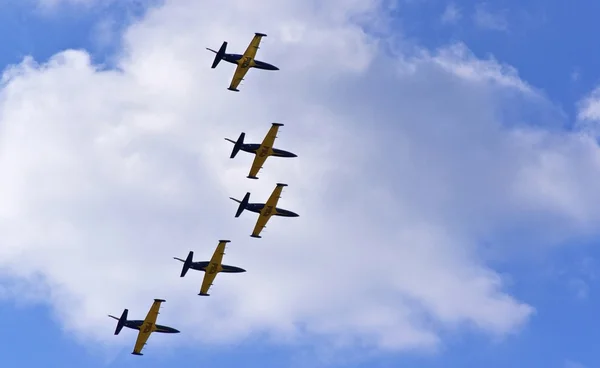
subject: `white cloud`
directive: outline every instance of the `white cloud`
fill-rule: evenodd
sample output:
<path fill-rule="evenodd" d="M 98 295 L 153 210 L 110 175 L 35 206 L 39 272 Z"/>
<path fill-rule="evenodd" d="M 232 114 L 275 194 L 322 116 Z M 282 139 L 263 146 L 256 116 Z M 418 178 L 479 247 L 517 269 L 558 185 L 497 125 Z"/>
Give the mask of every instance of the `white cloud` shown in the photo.
<path fill-rule="evenodd" d="M 497 11 L 493 11 L 488 9 L 487 3 L 481 3 L 476 6 L 475 11 L 473 15 L 473 19 L 476 25 L 482 28 L 499 31 L 507 31 L 509 26 L 506 18 L 507 14 L 507 10 Z"/>
<path fill-rule="evenodd" d="M 459 45 L 415 56 L 387 56 L 377 51 L 377 43 L 349 20 L 364 13 L 377 14 L 376 2 L 365 1 L 339 3 L 314 1 L 201 3 L 192 0 L 166 2 L 128 30 L 117 71 L 99 70 L 85 52 L 71 50 L 56 55 L 45 65 L 29 59 L 5 73 L 0 108 L 0 230 L 2 234 L 0 266 L 7 278 L 40 291 L 40 300 L 51 305 L 65 328 L 84 340 L 133 345 L 134 333 L 113 337 L 114 323 L 105 316 L 129 307 L 131 318 L 143 318 L 153 298 L 167 298 L 159 322 L 182 329 L 180 336 L 153 336 L 148 344 L 227 343 L 265 332 L 271 338 L 324 337 L 340 347 L 360 343 L 385 350 L 435 349 L 440 342 L 439 331 L 467 326 L 497 337 L 516 332 L 534 312 L 532 307 L 507 294 L 502 277 L 485 265 L 477 246 L 484 238 L 505 241 L 518 229 L 521 247 L 527 241 L 552 242 L 591 230 L 598 219 L 598 146 L 588 137 L 534 129 L 515 129 L 507 119 L 527 119 L 520 114 L 522 105 L 540 105 L 541 97 L 512 71 L 491 60 L 480 61 Z M 222 139 L 246 131 L 247 140 L 260 142 L 272 121 L 284 122 L 276 145 L 300 155 L 294 159 L 269 159 L 258 181 L 245 180 L 252 157 L 242 153 L 234 160 L 228 159 L 231 145 Z M 213 55 L 204 49 L 229 41 L 229 52 L 242 52 L 257 31 L 267 33 L 257 57 L 281 67 L 278 72 L 250 71 L 238 94 L 226 90 L 235 68 L 226 62 L 210 70 Z M 171 258 L 194 250 L 197 257 L 209 259 L 218 239 L 232 239 L 223 262 L 248 269 L 248 273 L 218 276 L 209 299 L 196 296 L 203 274 L 192 272 L 180 280 L 180 264 Z M 279 205 L 300 213 L 300 218 L 273 218 L 261 240 L 248 237 L 257 217 L 248 213 L 234 219 L 236 204 L 227 198 L 252 192 L 251 200 L 265 201 L 277 181 L 289 183 Z"/>
<path fill-rule="evenodd" d="M 575 126 L 577 130 L 584 133 L 584 134 L 596 137 L 600 137 L 600 87 L 597 87 L 577 103 L 577 120 Z"/>
<path fill-rule="evenodd" d="M 595 89 L 579 103 L 578 119 L 583 120 L 600 120 L 600 87 Z"/>
<path fill-rule="evenodd" d="M 519 78 L 517 70 L 509 65 L 502 65 L 492 58 L 488 60 L 484 60 L 476 58 L 465 45 L 458 43 L 450 46 L 441 50 L 435 55 L 426 54 L 426 58 L 430 58 L 447 71 L 469 81 L 482 81 L 510 88 L 509 90 L 515 89 L 531 97 L 537 97 L 537 91 Z"/>
<path fill-rule="evenodd" d="M 444 24 L 455 24 L 462 18 L 462 14 L 459 8 L 453 3 L 448 3 L 441 17 L 441 22 Z"/>

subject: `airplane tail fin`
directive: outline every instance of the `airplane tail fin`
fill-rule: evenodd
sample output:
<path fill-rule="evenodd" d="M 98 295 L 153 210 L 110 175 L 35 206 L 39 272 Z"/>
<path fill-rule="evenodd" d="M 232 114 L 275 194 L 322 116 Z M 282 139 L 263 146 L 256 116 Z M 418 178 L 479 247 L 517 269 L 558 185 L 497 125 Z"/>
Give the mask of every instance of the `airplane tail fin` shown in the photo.
<path fill-rule="evenodd" d="M 184 277 L 186 274 L 188 270 L 189 270 L 193 260 L 193 255 L 194 255 L 193 251 L 190 251 L 185 261 L 181 272 L 180 277 Z"/>
<path fill-rule="evenodd" d="M 250 194 L 250 192 L 247 192 L 242 201 L 240 201 L 232 197 L 229 198 L 231 199 L 239 203 L 240 203 L 235 216 L 236 218 L 239 217 L 244 210 L 247 206 L 249 202 Z"/>
<path fill-rule="evenodd" d="M 118 320 L 114 335 L 118 335 L 124 326 L 128 316 L 128 309 L 124 309 L 124 310 L 120 318 L 110 315 L 108 316 L 114 319 Z"/>
<path fill-rule="evenodd" d="M 208 50 L 215 53 L 216 55 L 211 67 L 212 68 L 216 68 L 216 67 L 223 58 L 224 55 L 226 51 L 227 46 L 227 42 L 225 40 L 222 45 L 218 51 L 208 48 L 206 49 Z"/>
<path fill-rule="evenodd" d="M 242 132 L 239 137 L 237 141 L 233 141 L 233 140 L 226 138 L 225 139 L 230 142 L 234 143 L 234 146 L 231 154 L 230 157 L 232 159 L 236 156 L 239 151 L 244 143 L 245 134 L 246 133 Z"/>

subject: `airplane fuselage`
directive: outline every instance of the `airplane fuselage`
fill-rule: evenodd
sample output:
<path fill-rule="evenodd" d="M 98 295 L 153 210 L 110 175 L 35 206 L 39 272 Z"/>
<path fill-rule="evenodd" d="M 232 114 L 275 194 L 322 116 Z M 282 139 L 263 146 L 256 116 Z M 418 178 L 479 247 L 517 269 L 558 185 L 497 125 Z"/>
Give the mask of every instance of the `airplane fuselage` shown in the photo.
<path fill-rule="evenodd" d="M 239 54 L 227 54 L 227 53 L 223 55 L 223 60 L 227 61 L 227 62 L 239 65 L 243 68 L 249 68 L 253 67 L 258 69 L 269 70 L 279 70 L 279 68 L 275 66 L 268 63 L 257 60 L 250 57 L 245 57 Z"/>
<path fill-rule="evenodd" d="M 197 262 L 193 262 L 190 266 L 191 269 L 212 273 L 213 273 L 217 270 L 212 268 L 215 267 L 210 267 L 211 265 L 210 261 L 201 261 Z M 221 270 L 218 272 L 231 273 L 236 273 L 247 272 L 243 269 L 238 267 L 226 265 L 221 265 Z"/>
<path fill-rule="evenodd" d="M 124 327 L 126 327 L 137 330 L 140 330 L 144 324 L 144 320 L 128 320 L 124 322 Z M 151 332 L 170 333 L 179 333 L 180 331 L 176 329 L 166 326 L 156 324 L 154 325 L 155 329 Z M 144 329 L 144 332 L 149 332 L 152 326 L 147 323 Z"/>
<path fill-rule="evenodd" d="M 243 151 L 250 153 L 259 155 L 262 157 L 269 155 L 277 157 L 289 157 L 287 158 L 297 157 L 297 155 L 293 153 L 286 151 L 274 148 L 270 149 L 266 147 L 261 150 L 261 144 L 244 144 L 239 148 Z"/>
<path fill-rule="evenodd" d="M 257 213 L 261 214 L 261 216 L 273 216 L 294 217 L 298 217 L 299 215 L 291 211 L 271 206 L 267 206 L 263 203 L 247 203 L 246 210 Z"/>

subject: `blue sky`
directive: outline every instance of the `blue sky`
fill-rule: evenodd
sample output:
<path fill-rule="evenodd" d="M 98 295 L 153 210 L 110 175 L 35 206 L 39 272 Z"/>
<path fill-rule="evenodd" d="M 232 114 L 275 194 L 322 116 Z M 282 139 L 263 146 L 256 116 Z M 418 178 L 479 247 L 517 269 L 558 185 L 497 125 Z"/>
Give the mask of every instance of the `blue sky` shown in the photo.
<path fill-rule="evenodd" d="M 441 350 L 437 354 L 401 353 L 376 355 L 348 362 L 338 362 L 339 366 L 358 367 L 503 367 L 583 368 L 600 366 L 600 358 L 595 349 L 600 336 L 597 312 L 600 302 L 597 283 L 598 252 L 594 239 L 564 245 L 540 253 L 533 251 L 518 251 L 492 262 L 495 270 L 510 277 L 511 282 L 504 290 L 536 308 L 536 313 L 521 331 L 496 341 L 468 328 L 460 333 L 453 331 L 444 332 Z M 455 41 L 464 42 L 479 58 L 491 55 L 499 62 L 509 64 L 517 69 L 521 78 L 540 90 L 568 115 L 568 124 L 575 120 L 576 104 L 600 82 L 600 52 L 596 46 L 596 35 L 600 29 L 596 19 L 600 3 L 532 0 L 524 4 L 510 0 L 489 2 L 482 9 L 497 17 L 497 26 L 477 24 L 473 17 L 481 3 L 476 1 L 455 1 L 462 16 L 454 22 L 440 22 L 448 2 L 436 1 L 413 1 L 396 15 L 396 27 L 420 45 L 435 49 Z M 153 358 L 153 335 L 143 358 L 131 357 L 128 348 L 119 350 L 117 358 L 109 363 L 101 353 L 92 351 L 63 330 L 48 308 L 42 305 L 21 304 L 9 298 L 0 301 L 0 325 L 4 327 L 0 339 L 0 356 L 5 367 L 131 367 L 135 366 L 158 367 L 186 364 L 217 364 L 223 367 L 244 365 L 250 367 L 309 366 L 313 354 L 307 350 L 269 346 L 257 340 L 224 349 L 178 348 Z M 44 61 L 54 54 L 68 48 L 87 49 L 98 63 L 107 62 L 118 47 L 118 37 L 98 40 L 98 26 L 110 19 L 117 33 L 140 15 L 139 8 L 112 5 L 100 10 L 90 11 L 76 6 L 64 5 L 58 13 L 39 13 L 27 6 L 3 5 L 0 20 L 0 63 L 4 66 L 20 61 L 24 55 L 31 55 L 38 61 Z M 127 339 L 134 343 L 136 334 L 127 330 L 115 339 Z M 143 319 L 145 310 L 129 311 Z M 106 311 L 115 314 L 120 311 Z"/>
<path fill-rule="evenodd" d="M 599 53 L 585 41 L 598 27 L 594 16 L 600 7 L 597 2 L 570 2 L 534 0 L 517 4 L 511 0 L 503 0 L 483 2 L 479 1 L 463 0 L 453 2 L 460 13 L 460 18 L 456 24 L 439 24 L 439 18 L 449 4 L 444 0 L 408 2 L 412 5 L 402 8 L 404 28 L 423 44 L 432 47 L 438 47 L 455 40 L 465 42 L 476 55 L 484 58 L 491 54 L 499 61 L 516 67 L 523 78 L 533 85 L 544 90 L 551 100 L 571 114 L 574 110 L 573 103 L 577 101 L 598 83 L 600 76 L 595 64 Z M 500 26 L 481 27 L 475 20 L 478 8 L 492 14 Z"/>

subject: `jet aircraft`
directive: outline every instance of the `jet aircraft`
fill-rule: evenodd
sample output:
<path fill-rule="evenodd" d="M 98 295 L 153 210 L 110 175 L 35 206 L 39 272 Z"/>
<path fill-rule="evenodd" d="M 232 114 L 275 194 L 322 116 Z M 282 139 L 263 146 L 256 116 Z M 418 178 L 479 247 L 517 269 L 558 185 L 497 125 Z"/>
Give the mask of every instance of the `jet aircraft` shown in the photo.
<path fill-rule="evenodd" d="M 156 322 L 160 307 L 162 302 L 166 301 L 162 299 L 155 299 L 145 319 L 143 320 L 127 320 L 128 314 L 128 309 L 125 308 L 120 318 L 110 315 L 108 316 L 118 321 L 114 335 L 118 335 L 124 326 L 132 329 L 139 330 L 138 336 L 132 354 L 135 355 L 144 355 L 140 352 L 146 344 L 146 342 L 152 332 L 169 333 L 179 333 L 180 331 L 171 327 L 156 324 Z"/>
<path fill-rule="evenodd" d="M 230 158 L 233 159 L 240 150 L 255 154 L 254 160 L 248 176 L 246 178 L 254 179 L 258 179 L 257 174 L 262 167 L 264 163 L 269 156 L 294 158 L 298 156 L 296 154 L 286 151 L 274 148 L 273 147 L 274 142 L 277 137 L 278 129 L 284 124 L 276 123 L 272 123 L 272 125 L 261 144 L 253 144 L 244 143 L 245 133 L 241 133 L 237 141 L 227 138 L 224 139 L 234 144 L 234 146 Z"/>
<path fill-rule="evenodd" d="M 249 203 L 250 193 L 246 193 L 242 201 L 240 201 L 232 197 L 229 198 L 239 203 L 240 203 L 237 211 L 235 217 L 238 218 L 245 209 L 252 212 L 259 213 L 259 217 L 252 233 L 250 236 L 256 238 L 261 238 L 260 233 L 267 223 L 271 216 L 298 217 L 299 215 L 291 211 L 279 208 L 276 207 L 282 191 L 283 187 L 287 186 L 287 184 L 277 183 L 276 187 L 265 204 L 261 203 Z"/>
<path fill-rule="evenodd" d="M 237 88 L 247 72 L 251 68 L 276 71 L 280 69 L 279 68 L 268 63 L 260 61 L 255 59 L 256 54 L 262 38 L 268 35 L 261 33 L 256 33 L 243 55 L 226 53 L 227 41 L 224 42 L 218 51 L 208 48 L 206 49 L 208 50 L 216 54 L 216 55 L 211 68 L 216 68 L 220 61 L 223 60 L 237 65 L 233 78 L 228 89 L 229 90 L 239 92 Z"/>
<path fill-rule="evenodd" d="M 185 260 L 175 257 L 174 259 L 184 262 L 180 277 L 184 277 L 189 269 L 199 270 L 205 272 L 199 295 L 204 296 L 209 296 L 208 291 L 218 272 L 233 273 L 238 273 L 247 272 L 243 268 L 236 267 L 222 264 L 222 260 L 226 244 L 230 242 L 230 240 L 219 240 L 219 243 L 216 248 L 210 261 L 203 261 L 193 262 L 194 253 L 191 250 Z"/>

